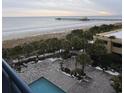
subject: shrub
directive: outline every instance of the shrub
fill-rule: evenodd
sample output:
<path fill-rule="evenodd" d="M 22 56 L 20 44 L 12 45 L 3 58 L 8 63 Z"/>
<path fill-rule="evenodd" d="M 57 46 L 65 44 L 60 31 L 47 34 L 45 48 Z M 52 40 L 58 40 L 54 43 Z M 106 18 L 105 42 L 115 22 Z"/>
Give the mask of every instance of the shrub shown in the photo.
<path fill-rule="evenodd" d="M 71 73 L 71 75 L 77 76 L 77 74 L 76 70 L 72 70 Z"/>
<path fill-rule="evenodd" d="M 111 85 L 112 85 L 116 92 L 117 93 L 122 93 L 122 76 L 116 76 L 111 79 L 113 82 Z"/>
<path fill-rule="evenodd" d="M 60 53 L 60 57 L 64 59 L 67 59 L 71 57 L 71 53 L 70 55 L 69 51 L 65 51 L 65 52 Z"/>
<path fill-rule="evenodd" d="M 63 67 L 60 69 L 65 72 L 65 68 Z"/>
<path fill-rule="evenodd" d="M 122 64 L 122 56 L 115 54 L 108 54 L 104 55 L 99 55 L 99 57 L 95 56 L 91 56 L 91 57 L 93 61 L 92 66 L 99 66 L 106 69 L 111 68 L 109 69 L 114 69 L 116 71 L 121 72 Z M 98 58 L 99 58 L 99 59 L 98 60 Z"/>
<path fill-rule="evenodd" d="M 81 76 L 83 74 L 81 69 L 77 68 L 76 70 L 75 68 L 75 72 L 80 75 L 78 76 Z"/>
<path fill-rule="evenodd" d="M 67 73 L 70 74 L 71 72 L 69 68 L 64 68 L 61 70 Z"/>
<path fill-rule="evenodd" d="M 80 79 L 81 81 L 82 77 L 78 75 L 79 76 L 76 76 L 79 81 Z"/>

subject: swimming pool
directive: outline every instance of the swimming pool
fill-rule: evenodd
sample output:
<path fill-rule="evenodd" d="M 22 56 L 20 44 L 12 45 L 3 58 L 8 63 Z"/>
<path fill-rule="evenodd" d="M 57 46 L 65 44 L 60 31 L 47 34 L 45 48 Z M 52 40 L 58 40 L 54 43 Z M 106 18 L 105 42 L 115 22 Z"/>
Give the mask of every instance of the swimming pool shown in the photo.
<path fill-rule="evenodd" d="M 39 79 L 30 84 L 29 86 L 33 92 L 34 93 L 65 93 L 65 92 L 54 84 L 43 77 Z"/>

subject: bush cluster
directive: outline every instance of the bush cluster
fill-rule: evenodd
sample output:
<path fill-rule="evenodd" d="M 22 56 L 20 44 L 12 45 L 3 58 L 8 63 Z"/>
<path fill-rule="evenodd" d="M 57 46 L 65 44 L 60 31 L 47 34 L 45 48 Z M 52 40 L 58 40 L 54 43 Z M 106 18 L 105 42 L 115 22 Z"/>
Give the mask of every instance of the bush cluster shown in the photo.
<path fill-rule="evenodd" d="M 113 54 L 108 54 L 104 55 L 99 55 L 99 57 L 97 56 L 92 56 L 93 63 L 91 64 L 94 66 L 101 66 L 99 67 L 103 68 L 107 70 L 111 70 L 112 69 L 116 71 L 121 72 L 122 68 L 121 70 L 122 66 L 122 56 L 121 55 Z"/>
<path fill-rule="evenodd" d="M 71 71 L 69 68 L 64 68 L 63 66 L 62 71 L 67 73 L 71 75 L 71 76 L 75 76 L 78 80 L 80 80 L 84 77 L 83 76 L 87 75 L 84 73 L 82 73 L 82 70 L 77 68 L 77 69 Z"/>
<path fill-rule="evenodd" d="M 116 93 L 122 93 L 122 76 L 120 75 L 121 76 L 116 76 L 111 79 L 112 80 L 112 84 L 111 84 L 114 89 L 115 89 Z"/>

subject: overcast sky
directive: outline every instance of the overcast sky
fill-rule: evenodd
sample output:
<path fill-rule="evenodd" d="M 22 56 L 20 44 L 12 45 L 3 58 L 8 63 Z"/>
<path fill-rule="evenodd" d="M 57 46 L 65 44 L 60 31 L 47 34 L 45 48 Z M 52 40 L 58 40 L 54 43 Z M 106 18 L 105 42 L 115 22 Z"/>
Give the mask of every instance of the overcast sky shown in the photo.
<path fill-rule="evenodd" d="M 3 16 L 102 16 L 117 15 L 121 15 L 122 13 L 122 0 L 3 0 L 2 4 L 3 10 Z"/>

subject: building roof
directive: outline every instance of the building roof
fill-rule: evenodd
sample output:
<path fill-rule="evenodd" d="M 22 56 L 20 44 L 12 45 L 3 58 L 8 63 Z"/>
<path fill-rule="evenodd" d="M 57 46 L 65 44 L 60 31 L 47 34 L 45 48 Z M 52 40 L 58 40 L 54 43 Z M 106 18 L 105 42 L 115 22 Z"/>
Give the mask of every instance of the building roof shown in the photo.
<path fill-rule="evenodd" d="M 109 36 L 115 36 L 117 38 L 121 38 L 122 40 L 122 31 L 118 31 L 116 32 L 110 33 L 103 36 L 111 37 Z"/>
<path fill-rule="evenodd" d="M 121 30 L 113 31 L 104 33 L 98 34 L 98 35 L 110 37 L 111 36 L 115 36 L 117 38 L 122 39 L 122 28 Z"/>

